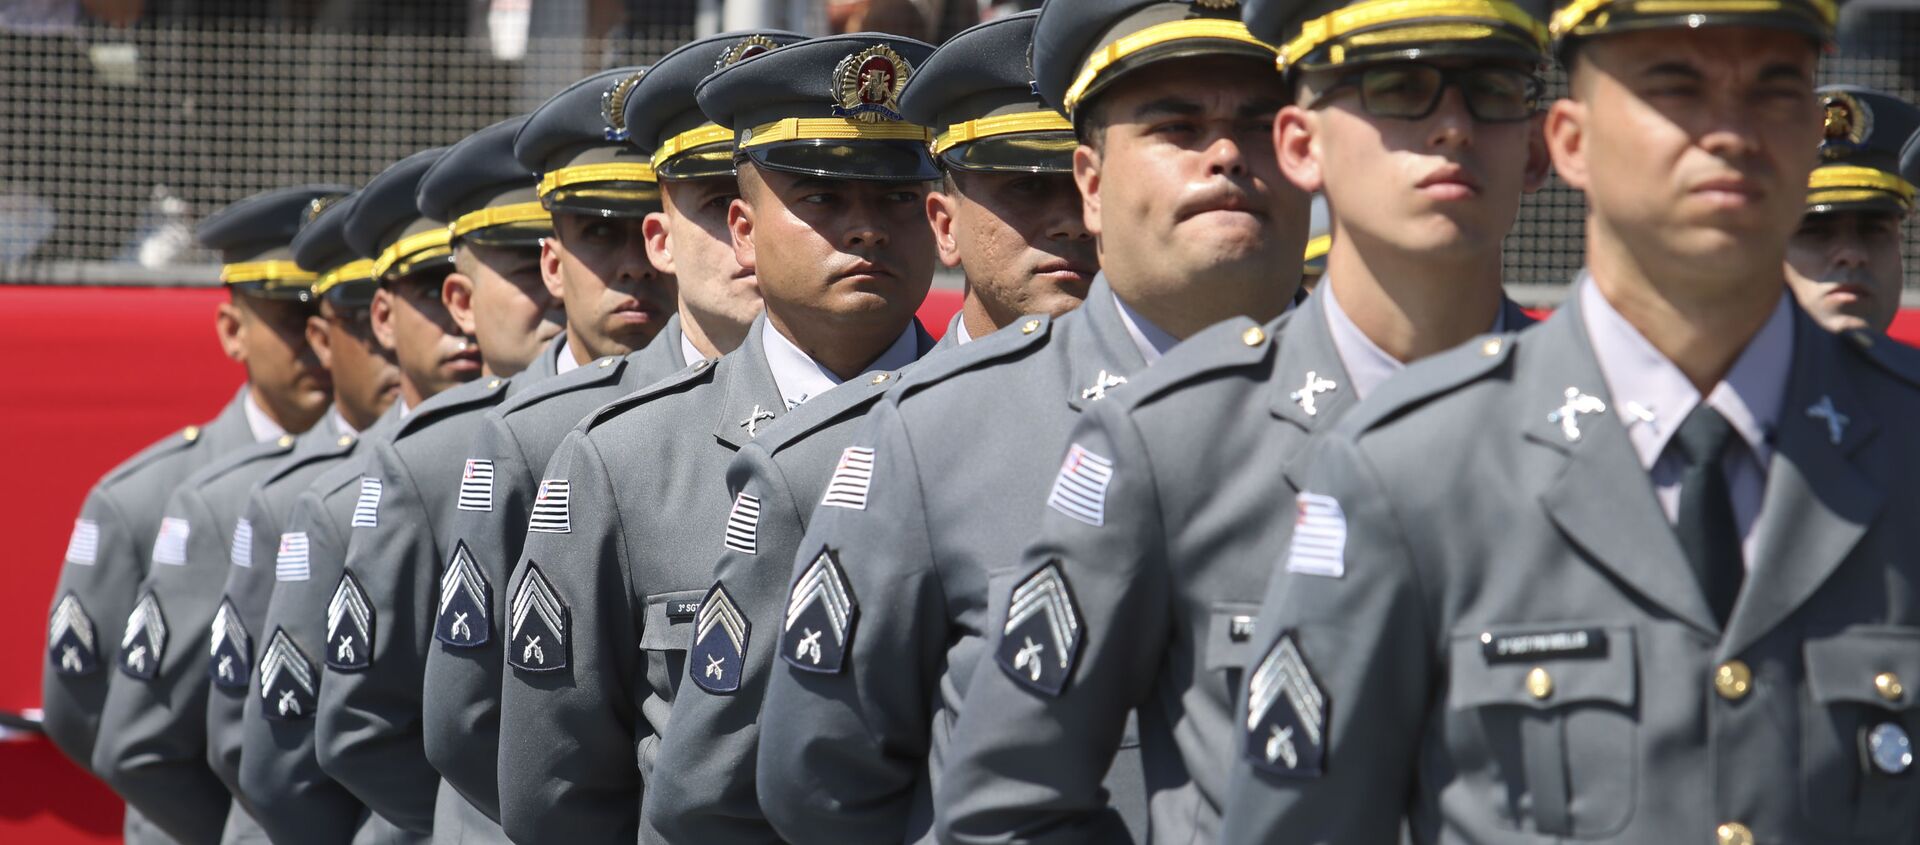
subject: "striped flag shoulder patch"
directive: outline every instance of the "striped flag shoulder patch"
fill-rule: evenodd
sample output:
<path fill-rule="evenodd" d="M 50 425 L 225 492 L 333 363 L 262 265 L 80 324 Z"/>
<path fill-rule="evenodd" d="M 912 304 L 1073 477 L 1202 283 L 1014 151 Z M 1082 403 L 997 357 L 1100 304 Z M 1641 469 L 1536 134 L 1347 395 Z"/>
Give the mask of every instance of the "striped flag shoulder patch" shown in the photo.
<path fill-rule="evenodd" d="M 97 559 L 100 529 L 96 520 L 82 518 L 76 519 L 66 550 L 64 558 L 66 562 L 81 565 L 94 565 Z"/>
<path fill-rule="evenodd" d="M 829 481 L 821 502 L 822 506 L 862 510 L 866 509 L 875 466 L 876 456 L 875 450 L 870 447 L 853 446 L 844 450 Z"/>
<path fill-rule="evenodd" d="M 249 519 L 242 517 L 236 522 L 230 545 L 230 562 L 233 567 L 250 568 L 252 561 L 252 552 L 253 529 Z"/>
<path fill-rule="evenodd" d="M 1048 498 L 1048 503 L 1053 509 L 1074 519 L 1096 527 L 1103 526 L 1106 496 L 1114 475 L 1114 464 L 1112 460 L 1087 449 L 1078 443 L 1073 443 L 1060 469 Z"/>
<path fill-rule="evenodd" d="M 458 491 L 457 508 L 465 511 L 490 512 L 494 477 L 494 462 L 490 460 L 469 458 L 465 462 Z"/>
<path fill-rule="evenodd" d="M 1347 523 L 1340 503 L 1332 497 L 1303 491 L 1296 496 L 1296 518 L 1285 565 L 1287 572 L 1335 578 L 1344 576 L 1344 548 L 1347 535 Z"/>
<path fill-rule="evenodd" d="M 352 513 L 351 527 L 358 528 L 365 527 L 369 528 L 378 526 L 378 510 L 382 497 L 383 487 L 381 479 L 372 477 L 362 477 L 359 495 Z"/>
<path fill-rule="evenodd" d="M 177 565 L 185 565 L 188 539 L 190 534 L 190 525 L 186 519 L 177 517 L 164 517 L 161 522 L 152 553 L 152 560 L 154 564 Z"/>
<path fill-rule="evenodd" d="M 546 533 L 570 533 L 570 482 L 565 479 L 546 479 L 541 481 L 530 516 L 528 530 Z"/>
<path fill-rule="evenodd" d="M 293 581 L 304 581 L 310 578 L 309 538 L 305 532 L 286 532 L 281 535 L 276 554 L 275 569 L 275 580 L 284 582 Z"/>
<path fill-rule="evenodd" d="M 757 529 L 761 506 L 760 499 L 750 494 L 743 492 L 737 495 L 728 515 L 725 529 L 724 548 L 750 555 L 757 554 Z"/>

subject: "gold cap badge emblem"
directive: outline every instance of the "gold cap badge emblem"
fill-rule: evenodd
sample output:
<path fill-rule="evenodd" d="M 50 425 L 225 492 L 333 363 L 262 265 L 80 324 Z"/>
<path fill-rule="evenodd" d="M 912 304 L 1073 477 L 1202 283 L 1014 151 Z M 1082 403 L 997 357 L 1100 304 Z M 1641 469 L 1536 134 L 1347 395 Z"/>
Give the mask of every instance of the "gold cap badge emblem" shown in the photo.
<path fill-rule="evenodd" d="M 724 51 L 715 65 L 716 72 L 746 59 L 775 50 L 779 45 L 771 39 L 763 35 L 752 35 L 738 41 Z"/>
<path fill-rule="evenodd" d="M 869 122 L 905 120 L 898 110 L 898 97 L 906 86 L 912 70 L 905 58 L 884 45 L 876 45 L 842 60 L 836 68 L 834 93 L 837 103 L 833 110 L 835 116 Z"/>
<path fill-rule="evenodd" d="M 625 120 L 625 110 L 632 92 L 646 72 L 642 70 L 620 79 L 602 94 L 602 115 L 606 126 L 604 138 L 610 142 L 622 142 L 628 140 L 628 132 Z"/>
<path fill-rule="evenodd" d="M 1832 91 L 1821 95 L 1824 114 L 1823 139 L 1821 145 L 1821 156 L 1828 160 L 1838 159 L 1856 151 L 1871 132 L 1873 120 L 1872 109 L 1845 91 Z"/>

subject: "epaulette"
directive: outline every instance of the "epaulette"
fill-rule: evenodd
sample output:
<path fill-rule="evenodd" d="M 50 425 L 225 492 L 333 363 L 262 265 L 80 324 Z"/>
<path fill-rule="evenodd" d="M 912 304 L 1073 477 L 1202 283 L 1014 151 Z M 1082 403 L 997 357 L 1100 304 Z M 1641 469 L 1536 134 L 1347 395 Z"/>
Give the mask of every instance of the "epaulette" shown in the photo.
<path fill-rule="evenodd" d="M 862 415 L 891 389 L 902 383 L 901 372 L 872 372 L 846 382 L 796 407 L 778 420 L 754 440 L 769 453 L 776 453 L 785 446 L 796 442 L 818 430 L 848 417 Z"/>
<path fill-rule="evenodd" d="M 579 424 L 578 430 L 587 431 L 658 396 L 683 390 L 694 385 L 709 382 L 719 370 L 718 359 L 703 359 L 692 364 L 670 376 L 609 403 L 590 414 Z"/>
<path fill-rule="evenodd" d="M 152 443 L 108 472 L 101 480 L 101 484 L 109 484 L 124 480 L 136 472 L 166 457 L 187 452 L 199 444 L 204 433 L 202 426 L 192 425 Z"/>
<path fill-rule="evenodd" d="M 1861 330 L 1853 330 L 1841 335 L 1847 342 L 1843 344 L 1887 373 L 1911 386 L 1920 387 L 1920 350 L 1879 334 Z"/>
<path fill-rule="evenodd" d="M 354 434 L 328 434 L 315 429 L 302 436 L 292 453 L 270 470 L 259 483 L 263 486 L 271 484 L 314 462 L 334 459 L 351 452 L 360 440 L 359 436 Z"/>
<path fill-rule="evenodd" d="M 1350 433 L 1365 431 L 1443 395 L 1480 380 L 1506 367 L 1519 341 L 1518 333 L 1479 336 L 1460 346 L 1412 363 L 1403 372 L 1388 380 L 1339 423 L 1339 428 Z"/>
<path fill-rule="evenodd" d="M 1278 346 L 1278 338 L 1294 312 L 1289 311 L 1264 326 L 1245 316 L 1233 318 L 1205 329 L 1182 342 L 1158 362 L 1134 377 L 1126 389 L 1110 395 L 1125 408 L 1141 407 L 1198 380 L 1224 372 L 1239 370 L 1269 360 Z"/>
<path fill-rule="evenodd" d="M 283 456 L 292 450 L 297 440 L 296 435 L 284 434 L 275 440 L 249 444 L 216 457 L 207 465 L 196 471 L 183 480 L 182 487 L 192 487 L 211 482 L 253 463 Z"/>
<path fill-rule="evenodd" d="M 1050 333 L 1055 319 L 1044 314 L 1023 316 L 1001 330 L 962 346 L 944 351 L 916 365 L 909 379 L 896 392 L 902 399 L 923 388 L 959 374 L 1025 355 L 1043 346 Z"/>
<path fill-rule="evenodd" d="M 516 391 L 496 410 L 499 415 L 505 416 L 539 403 L 552 397 L 617 381 L 629 363 L 629 356 L 605 356 L 564 373 L 543 379 L 522 390 Z"/>
<path fill-rule="evenodd" d="M 450 388 L 422 403 L 403 419 L 393 436 L 396 441 L 431 423 L 452 415 L 464 412 L 478 406 L 493 404 L 503 400 L 510 392 L 509 387 L 511 380 L 505 377 L 488 376 Z"/>

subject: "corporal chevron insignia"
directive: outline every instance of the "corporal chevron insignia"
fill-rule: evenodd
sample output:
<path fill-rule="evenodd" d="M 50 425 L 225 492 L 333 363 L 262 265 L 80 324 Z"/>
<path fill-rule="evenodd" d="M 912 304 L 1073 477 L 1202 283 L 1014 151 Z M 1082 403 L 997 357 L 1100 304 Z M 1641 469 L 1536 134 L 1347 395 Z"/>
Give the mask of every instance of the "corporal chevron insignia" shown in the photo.
<path fill-rule="evenodd" d="M 570 482 L 565 479 L 546 479 L 541 481 L 530 516 L 528 530 L 546 533 L 570 533 Z"/>
<path fill-rule="evenodd" d="M 285 532 L 281 536 L 276 555 L 276 566 L 275 579 L 282 582 L 305 581 L 310 578 L 309 538 L 305 532 Z"/>
<path fill-rule="evenodd" d="M 484 574 L 478 567 L 466 543 L 459 540 L 440 582 L 440 595 L 434 633 L 437 640 L 451 647 L 462 648 L 478 647 L 489 641 L 490 631 L 491 588 Z"/>
<path fill-rule="evenodd" d="M 66 562 L 81 565 L 94 565 L 97 559 L 99 539 L 99 525 L 94 519 L 76 519 L 64 557 Z"/>
<path fill-rule="evenodd" d="M 1059 696 L 1070 678 L 1081 640 L 1080 624 L 1074 599 L 1067 581 L 1056 560 L 1048 563 L 1013 587 L 1002 640 L 995 657 L 1001 668 L 1018 684 L 1051 696 Z"/>
<path fill-rule="evenodd" d="M 1248 679 L 1248 709 L 1243 752 L 1254 767 L 1280 776 L 1317 778 L 1322 772 L 1329 702 L 1306 662 L 1291 631 L 1283 632 Z"/>
<path fill-rule="evenodd" d="M 156 596 L 152 591 L 147 591 L 138 602 L 128 618 L 122 640 L 119 661 L 120 668 L 128 676 L 143 680 L 152 680 L 157 674 L 168 635 L 166 624 Z"/>
<path fill-rule="evenodd" d="M 247 687 L 251 669 L 250 664 L 252 658 L 251 639 L 244 622 L 229 598 L 223 597 L 211 627 L 210 652 L 208 667 L 209 678 L 214 685 L 230 689 L 243 689 Z"/>
<path fill-rule="evenodd" d="M 260 667 L 261 676 L 260 687 L 262 714 L 270 720 L 285 721 L 310 718 L 315 710 L 316 688 L 313 665 L 282 628 L 276 628 L 262 656 Z"/>
<path fill-rule="evenodd" d="M 352 513 L 351 528 L 378 527 L 378 510 L 383 491 L 382 480 L 371 477 L 362 477 L 359 495 Z"/>
<path fill-rule="evenodd" d="M 154 564 L 175 565 L 186 565 L 187 545 L 190 533 L 190 525 L 186 519 L 175 517 L 164 517 L 161 522 L 152 552 L 152 560 Z"/>
<path fill-rule="evenodd" d="M 855 446 L 844 450 L 829 481 L 821 502 L 821 506 L 866 510 L 875 463 L 875 449 Z"/>
<path fill-rule="evenodd" d="M 702 601 L 696 618 L 695 637 L 688 667 L 694 683 L 702 689 L 715 694 L 731 694 L 739 689 L 751 624 L 740 611 L 722 584 L 716 582 Z"/>
<path fill-rule="evenodd" d="M 724 543 L 724 548 L 750 555 L 757 554 L 757 526 L 761 508 L 760 498 L 743 492 L 738 494 L 729 513 L 726 524 Z"/>
<path fill-rule="evenodd" d="M 508 644 L 508 662 L 516 668 L 536 672 L 557 670 L 567 667 L 568 609 L 536 565 L 530 560 L 518 590 L 513 596 L 510 607 L 510 640 Z"/>
<path fill-rule="evenodd" d="M 236 522 L 230 545 L 230 564 L 236 567 L 250 568 L 252 561 L 251 551 L 253 536 L 253 530 L 249 519 L 242 517 Z"/>
<path fill-rule="evenodd" d="M 49 622 L 48 657 L 59 674 L 73 676 L 91 673 L 98 666 L 95 627 L 77 597 L 70 591 L 57 602 Z"/>
<path fill-rule="evenodd" d="M 329 603 L 327 611 L 327 642 L 322 651 L 327 668 L 344 671 L 354 671 L 370 667 L 375 623 L 372 609 L 365 592 L 352 572 L 344 572 Z"/>
<path fill-rule="evenodd" d="M 491 500 L 493 492 L 494 465 L 492 460 L 466 459 L 458 491 L 457 508 L 466 511 L 491 512 Z"/>
<path fill-rule="evenodd" d="M 1096 527 L 1104 525 L 1104 505 L 1108 488 L 1114 473 L 1112 461 L 1085 448 L 1077 443 L 1073 443 L 1063 463 L 1048 498 L 1048 506 L 1070 517 Z"/>
<path fill-rule="evenodd" d="M 809 672 L 838 673 L 843 665 L 858 613 L 858 607 L 835 554 L 824 546 L 792 586 L 786 610 L 780 648 L 781 657 L 796 668 Z"/>

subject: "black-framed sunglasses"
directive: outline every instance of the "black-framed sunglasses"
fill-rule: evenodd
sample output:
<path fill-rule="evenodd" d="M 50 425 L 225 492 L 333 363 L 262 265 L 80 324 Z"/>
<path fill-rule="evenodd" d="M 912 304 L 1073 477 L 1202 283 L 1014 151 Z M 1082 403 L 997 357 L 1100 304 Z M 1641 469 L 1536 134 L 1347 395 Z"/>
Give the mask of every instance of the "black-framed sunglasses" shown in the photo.
<path fill-rule="evenodd" d="M 1338 79 L 1310 102 L 1308 108 L 1318 108 L 1346 87 L 1359 91 L 1362 107 L 1370 116 L 1418 121 L 1434 113 L 1449 86 L 1459 88 L 1469 114 L 1479 122 L 1502 123 L 1528 120 L 1536 111 L 1545 86 L 1533 73 L 1513 67 L 1487 66 L 1448 68 L 1417 62 L 1400 62 L 1370 66 Z"/>

